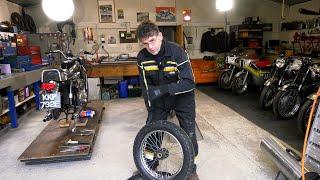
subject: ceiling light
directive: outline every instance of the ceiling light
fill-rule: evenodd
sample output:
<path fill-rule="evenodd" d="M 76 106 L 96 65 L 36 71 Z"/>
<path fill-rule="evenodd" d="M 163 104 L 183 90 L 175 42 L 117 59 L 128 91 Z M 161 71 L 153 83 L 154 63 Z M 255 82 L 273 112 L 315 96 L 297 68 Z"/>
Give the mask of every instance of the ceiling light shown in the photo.
<path fill-rule="evenodd" d="M 49 18 L 54 20 L 57 21 L 65 21 L 70 18 L 73 14 L 74 10 L 74 5 L 73 0 L 42 0 L 42 8 L 45 13 Z"/>
<path fill-rule="evenodd" d="M 228 11 L 232 9 L 233 8 L 233 4 L 234 4 L 233 0 L 216 0 L 216 9 L 217 9 L 222 12 Z"/>

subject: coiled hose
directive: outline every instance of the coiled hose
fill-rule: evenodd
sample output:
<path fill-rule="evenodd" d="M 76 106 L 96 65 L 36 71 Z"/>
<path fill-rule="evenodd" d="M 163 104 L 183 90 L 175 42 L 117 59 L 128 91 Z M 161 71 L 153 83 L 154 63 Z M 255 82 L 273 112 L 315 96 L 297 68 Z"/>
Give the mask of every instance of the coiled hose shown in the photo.
<path fill-rule="evenodd" d="M 33 19 L 30 15 L 26 14 L 25 13 L 23 9 L 22 11 L 22 16 L 18 13 L 17 12 L 13 12 L 10 17 L 11 19 L 11 23 L 14 25 L 19 26 L 17 27 L 21 30 L 28 31 L 32 33 L 36 33 L 37 31 L 37 29 Z"/>

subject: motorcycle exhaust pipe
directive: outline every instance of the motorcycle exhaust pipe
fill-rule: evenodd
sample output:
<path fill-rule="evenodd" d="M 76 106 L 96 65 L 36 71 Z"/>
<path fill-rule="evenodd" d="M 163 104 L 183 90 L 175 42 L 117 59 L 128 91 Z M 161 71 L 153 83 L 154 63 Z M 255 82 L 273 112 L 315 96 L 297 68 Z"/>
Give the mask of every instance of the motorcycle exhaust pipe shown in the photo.
<path fill-rule="evenodd" d="M 260 144 L 260 148 L 267 154 L 276 165 L 283 174 L 289 179 L 299 179 L 301 176 L 301 167 L 300 162 L 296 159 L 299 157 L 293 157 L 297 155 L 293 155 L 289 153 L 293 151 L 289 150 L 274 139 L 270 137 L 267 137 L 262 140 Z"/>

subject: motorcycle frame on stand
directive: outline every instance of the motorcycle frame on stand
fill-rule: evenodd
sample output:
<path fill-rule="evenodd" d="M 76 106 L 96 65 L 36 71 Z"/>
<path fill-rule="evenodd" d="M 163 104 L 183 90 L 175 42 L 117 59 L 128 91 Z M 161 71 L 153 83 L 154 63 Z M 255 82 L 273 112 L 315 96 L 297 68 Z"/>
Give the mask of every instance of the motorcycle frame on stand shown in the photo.
<path fill-rule="evenodd" d="M 59 69 L 48 69 L 43 71 L 42 76 L 42 82 L 56 83 L 58 87 L 54 90 L 61 93 L 60 98 L 60 104 L 61 104 L 60 108 L 48 108 L 46 117 L 43 119 L 46 121 L 53 119 L 58 119 L 61 112 L 64 112 L 66 116 L 67 121 L 70 114 L 72 115 L 71 120 L 76 120 L 80 118 L 79 114 L 85 107 L 86 103 L 88 99 L 87 92 L 88 94 L 88 83 L 87 79 L 86 70 L 83 65 L 83 63 L 79 57 L 74 57 L 70 54 L 65 55 L 62 51 L 57 50 L 50 53 L 60 53 L 67 60 L 62 62 Z M 54 72 L 58 72 L 60 78 L 54 80 L 49 78 L 49 80 L 45 79 L 46 72 L 50 73 Z M 74 122 L 74 128 L 71 129 L 74 133 L 76 127 Z M 44 93 L 51 93 L 46 91 L 44 89 Z M 84 99 L 77 96 L 84 96 Z M 52 113 L 59 113 L 57 115 Z"/>

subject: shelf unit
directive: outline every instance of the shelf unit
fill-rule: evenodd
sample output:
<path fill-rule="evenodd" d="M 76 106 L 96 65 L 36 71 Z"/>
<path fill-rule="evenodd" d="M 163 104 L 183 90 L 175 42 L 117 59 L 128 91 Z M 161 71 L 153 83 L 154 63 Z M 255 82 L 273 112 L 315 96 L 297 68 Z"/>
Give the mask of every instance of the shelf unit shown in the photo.
<path fill-rule="evenodd" d="M 33 98 L 35 98 L 36 106 L 38 110 L 40 102 L 39 95 L 40 90 L 39 83 L 41 75 L 42 70 L 46 68 L 42 68 L 37 70 L 19 73 L 13 74 L 4 78 L 0 79 L 0 89 L 6 89 L 8 100 L 8 104 L 9 106 L 7 111 L 6 109 L 0 114 L 2 115 L 6 113 L 9 113 L 11 126 L 13 128 L 17 128 L 18 124 L 16 108 L 17 107 L 28 101 Z M 14 91 L 29 85 L 33 85 L 34 93 L 34 94 L 20 102 L 16 103 L 14 97 Z"/>
<path fill-rule="evenodd" d="M 16 107 L 18 107 L 28 101 L 36 97 L 34 96 L 36 95 L 32 95 L 22 101 L 17 103 L 15 106 Z M 1 116 L 9 112 L 9 108 L 5 109 L 0 113 L 0 117 Z"/>
<path fill-rule="evenodd" d="M 254 24 L 252 25 L 239 25 L 238 28 L 238 39 L 240 43 L 240 46 L 246 49 L 255 49 L 257 54 L 262 54 L 263 38 L 263 25 L 259 24 Z"/>

